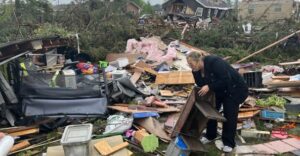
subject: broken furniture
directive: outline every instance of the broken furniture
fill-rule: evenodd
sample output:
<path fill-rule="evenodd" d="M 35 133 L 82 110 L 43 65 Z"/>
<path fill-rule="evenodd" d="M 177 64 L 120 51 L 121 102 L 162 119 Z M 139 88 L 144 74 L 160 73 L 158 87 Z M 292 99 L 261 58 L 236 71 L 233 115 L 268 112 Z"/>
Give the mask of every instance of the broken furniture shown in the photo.
<path fill-rule="evenodd" d="M 198 141 L 198 139 L 202 133 L 202 132 L 206 126 L 206 124 L 209 119 L 216 120 L 223 122 L 227 120 L 214 108 L 215 104 L 215 97 L 213 93 L 211 92 L 207 93 L 206 95 L 202 97 L 197 94 L 200 88 L 198 87 L 194 87 L 194 88 L 187 101 L 187 102 L 183 108 L 179 118 L 173 130 L 172 136 L 173 138 L 179 135 L 183 137 L 183 138 L 188 137 L 190 138 L 186 140 L 186 144 L 190 144 L 191 142 Z M 201 151 L 204 152 L 206 151 L 202 144 L 197 146 L 197 151 Z M 172 153 L 168 153 L 165 155 L 169 155 Z M 189 150 L 193 151 L 191 148 L 187 150 Z M 172 144 L 168 145 L 171 146 Z M 173 142 L 175 141 L 174 139 Z"/>

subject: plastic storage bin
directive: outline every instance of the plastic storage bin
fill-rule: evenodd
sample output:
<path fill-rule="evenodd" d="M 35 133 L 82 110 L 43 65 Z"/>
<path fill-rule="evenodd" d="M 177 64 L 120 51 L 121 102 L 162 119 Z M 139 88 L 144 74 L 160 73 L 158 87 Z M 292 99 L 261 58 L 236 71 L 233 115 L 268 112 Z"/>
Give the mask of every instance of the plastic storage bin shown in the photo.
<path fill-rule="evenodd" d="M 89 156 L 90 151 L 89 150 L 89 145 L 91 140 L 92 134 L 93 125 L 91 124 L 82 124 L 80 125 L 70 125 L 65 128 L 61 141 L 61 143 L 63 146 L 65 156 Z"/>

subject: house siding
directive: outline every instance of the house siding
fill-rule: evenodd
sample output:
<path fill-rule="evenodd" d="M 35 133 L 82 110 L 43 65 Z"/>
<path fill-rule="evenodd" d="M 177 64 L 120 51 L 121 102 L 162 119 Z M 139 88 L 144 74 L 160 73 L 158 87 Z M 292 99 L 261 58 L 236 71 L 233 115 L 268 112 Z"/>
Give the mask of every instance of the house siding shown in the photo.
<path fill-rule="evenodd" d="M 140 13 L 140 9 L 134 5 L 130 3 L 128 3 L 126 7 L 127 12 L 132 13 L 134 15 L 138 15 Z"/>
<path fill-rule="evenodd" d="M 293 14 L 293 0 L 254 0 L 252 1 L 244 1 L 239 3 L 238 10 L 238 16 L 239 20 L 243 21 L 250 20 L 260 20 L 266 22 L 270 22 L 278 20 L 291 18 Z"/>

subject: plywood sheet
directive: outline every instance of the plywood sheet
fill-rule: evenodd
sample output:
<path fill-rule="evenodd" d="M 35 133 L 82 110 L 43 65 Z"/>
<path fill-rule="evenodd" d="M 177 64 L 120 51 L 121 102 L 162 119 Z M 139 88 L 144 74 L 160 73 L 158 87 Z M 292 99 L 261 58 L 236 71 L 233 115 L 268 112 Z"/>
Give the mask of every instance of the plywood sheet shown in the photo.
<path fill-rule="evenodd" d="M 206 118 L 219 121 L 226 121 L 226 120 L 220 113 L 216 111 L 217 110 L 210 105 L 210 104 L 203 102 L 202 103 L 196 102 L 196 106 L 203 114 Z"/>
<path fill-rule="evenodd" d="M 169 106 L 168 108 L 155 108 L 151 107 L 149 107 L 154 109 L 152 110 L 137 110 L 129 109 L 128 106 L 108 106 L 108 108 L 122 112 L 128 113 L 132 114 L 130 113 L 143 112 L 152 112 L 165 113 L 176 112 L 180 112 L 180 110 L 178 108 Z"/>
<path fill-rule="evenodd" d="M 193 75 L 191 71 L 173 71 L 175 72 L 170 72 L 158 73 L 158 76 L 157 74 L 155 84 L 175 84 L 173 85 L 180 84 L 193 84 L 195 83 Z"/>

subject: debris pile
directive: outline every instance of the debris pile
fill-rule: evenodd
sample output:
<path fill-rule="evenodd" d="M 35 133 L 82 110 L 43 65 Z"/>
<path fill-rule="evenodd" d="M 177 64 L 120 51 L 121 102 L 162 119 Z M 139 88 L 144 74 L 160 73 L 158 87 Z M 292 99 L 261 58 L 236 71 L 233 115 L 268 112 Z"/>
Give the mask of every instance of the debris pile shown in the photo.
<path fill-rule="evenodd" d="M 57 59 L 46 65 L 39 65 L 36 61 L 33 66 L 31 60 L 39 61 L 39 55 L 28 54 L 28 57 L 33 59 L 21 63 L 23 80 L 20 94 L 22 98 L 18 98 L 13 89 L 7 82 L 4 75 L 0 73 L 1 86 L 0 105 L 8 100 L 10 104 L 16 103 L 20 100 L 23 106 L 24 116 L 31 119 L 37 116 L 52 116 L 52 118 L 40 119 L 30 122 L 25 126 L 12 127 L 0 129 L 0 149 L 10 155 L 24 151 L 45 152 L 41 147 L 49 146 L 46 151 L 46 156 L 71 155 L 111 155 L 126 156 L 138 151 L 143 153 L 172 156 L 177 155 L 209 152 L 207 146 L 202 144 L 198 139 L 204 134 L 207 120 L 218 120 L 218 134 L 222 129 L 222 122 L 226 122 L 226 118 L 222 117 L 223 110 L 217 111 L 215 107 L 215 96 L 213 92 L 209 92 L 204 96 L 198 96 L 199 87 L 194 87 L 195 80 L 186 59 L 186 54 L 191 51 L 197 51 L 204 56 L 210 54 L 202 50 L 179 41 L 173 41 L 166 45 L 158 36 L 148 38 L 129 39 L 124 53 L 109 53 L 105 59 L 94 64 L 89 62 L 86 55 L 81 54 L 77 61 L 66 58 L 63 60 L 62 54 L 51 54 L 50 60 Z M 273 65 L 263 66 L 257 63 L 237 64 L 232 65 L 243 76 L 249 87 L 249 97 L 240 106 L 238 117 L 237 146 L 234 152 L 238 154 L 280 154 L 288 152 L 296 153 L 300 151 L 298 134 L 292 132 L 299 127 L 300 94 L 299 60 L 294 62 L 281 63 L 277 66 Z M 18 125 L 14 116 L 16 112 L 6 109 L 6 118 L 11 126 Z M 169 144 L 165 151 L 157 150 L 163 144 Z M 251 142 L 251 138 L 258 139 L 256 143 Z M 55 131 L 56 135 L 51 136 L 50 131 Z"/>

